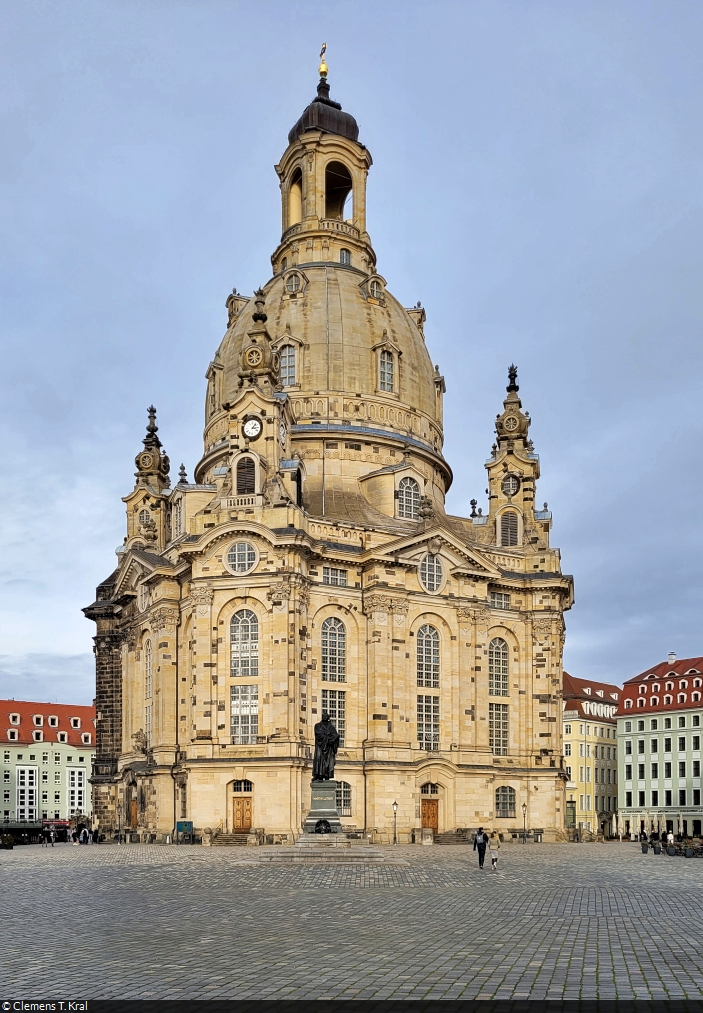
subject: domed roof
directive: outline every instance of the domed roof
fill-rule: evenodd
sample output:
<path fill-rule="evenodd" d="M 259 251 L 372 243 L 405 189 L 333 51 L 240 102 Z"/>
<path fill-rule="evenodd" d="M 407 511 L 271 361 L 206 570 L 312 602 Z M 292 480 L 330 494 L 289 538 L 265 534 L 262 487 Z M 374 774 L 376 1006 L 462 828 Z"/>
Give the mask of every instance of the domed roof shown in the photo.
<path fill-rule="evenodd" d="M 265 286 L 267 329 L 272 341 L 279 346 L 290 339 L 300 350 L 295 390 L 287 390 L 292 400 L 330 393 L 340 396 L 338 422 L 342 422 L 347 400 L 354 399 L 353 419 L 363 425 L 371 419 L 365 399 L 376 403 L 387 402 L 396 413 L 414 417 L 413 430 L 424 444 L 432 446 L 441 430 L 438 414 L 434 371 L 423 337 L 408 311 L 383 287 L 380 299 L 368 298 L 369 275 L 355 269 L 328 262 L 307 264 L 294 268 L 300 288 L 292 299 L 286 283 L 289 274 L 277 275 Z M 239 387 L 239 357 L 243 342 L 253 326 L 254 302 L 252 298 L 243 308 L 224 337 L 217 357 L 223 368 L 222 402 L 234 401 Z M 378 361 L 379 349 L 388 346 L 399 363 L 395 393 L 385 394 L 379 390 Z"/>
<path fill-rule="evenodd" d="M 294 142 L 299 136 L 309 130 L 320 130 L 325 132 L 342 136 L 354 141 L 358 141 L 359 129 L 355 119 L 348 113 L 343 112 L 340 104 L 330 99 L 329 94 L 330 88 L 326 78 L 322 77 L 318 85 L 316 98 L 307 107 L 288 135 L 289 144 Z"/>

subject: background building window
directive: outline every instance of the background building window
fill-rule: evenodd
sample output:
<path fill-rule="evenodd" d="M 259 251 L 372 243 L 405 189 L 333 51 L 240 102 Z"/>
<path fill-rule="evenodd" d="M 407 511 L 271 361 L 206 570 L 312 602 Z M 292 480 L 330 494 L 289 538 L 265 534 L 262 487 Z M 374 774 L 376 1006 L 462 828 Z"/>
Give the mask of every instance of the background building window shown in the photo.
<path fill-rule="evenodd" d="M 494 638 L 489 645 L 488 661 L 489 673 L 489 695 L 496 696 L 508 696 L 508 644 L 501 638 Z"/>
<path fill-rule="evenodd" d="M 417 695 L 417 738 L 421 749 L 430 751 L 439 750 L 439 696 Z"/>
<path fill-rule="evenodd" d="M 236 479 L 237 495 L 249 495 L 255 493 L 255 465 L 252 457 L 243 457 L 237 462 L 236 471 Z"/>
<path fill-rule="evenodd" d="M 429 592 L 434 592 L 438 590 L 442 581 L 442 569 L 441 562 L 438 556 L 428 553 L 423 559 L 420 565 L 420 579 L 425 588 Z"/>
<path fill-rule="evenodd" d="M 322 653 L 322 681 L 346 682 L 346 632 L 344 624 L 334 616 L 323 621 L 321 633 Z"/>
<path fill-rule="evenodd" d="M 246 677 L 254 678 L 258 676 L 258 618 L 252 610 L 245 609 L 237 612 L 233 615 L 230 626 L 231 646 L 231 676 Z"/>
<path fill-rule="evenodd" d="M 508 749 L 508 705 L 489 703 L 489 743 L 491 750 L 494 755 L 507 755 Z"/>
<path fill-rule="evenodd" d="M 501 546 L 505 547 L 518 545 L 518 517 L 516 511 L 508 510 L 501 515 Z"/>
<path fill-rule="evenodd" d="M 432 688 L 439 688 L 439 650 L 440 642 L 438 630 L 429 625 L 423 625 L 418 631 L 416 641 L 417 663 L 417 686 Z"/>
<path fill-rule="evenodd" d="M 280 351 L 280 375 L 282 386 L 293 386 L 296 382 L 296 377 L 295 348 L 291 345 L 284 345 Z"/>
<path fill-rule="evenodd" d="M 347 249 L 340 249 L 340 262 L 342 265 L 349 266 L 351 265 L 351 252 Z"/>
<path fill-rule="evenodd" d="M 393 355 L 389 350 L 383 349 L 380 355 L 380 387 L 381 391 L 389 392 L 393 392 L 394 388 L 394 366 Z"/>
<path fill-rule="evenodd" d="M 495 814 L 496 818 L 514 818 L 516 813 L 516 796 L 515 791 L 512 787 L 506 786 L 501 786 L 495 790 Z"/>
<path fill-rule="evenodd" d="M 339 816 L 352 816 L 351 799 L 351 785 L 344 781 L 338 781 L 336 793 L 336 805 Z"/>
<path fill-rule="evenodd" d="M 231 705 L 231 740 L 233 744 L 256 744 L 258 732 L 258 685 L 235 684 L 230 687 Z"/>
<path fill-rule="evenodd" d="M 329 713 L 331 722 L 335 727 L 340 737 L 339 745 L 343 747 L 345 744 L 345 729 L 346 695 L 345 691 L 335 690 L 323 689 L 321 693 L 321 698 L 322 710 Z"/>
<path fill-rule="evenodd" d="M 414 478 L 408 477 L 401 479 L 398 488 L 398 517 L 416 520 L 419 518 L 420 490 L 418 482 Z"/>

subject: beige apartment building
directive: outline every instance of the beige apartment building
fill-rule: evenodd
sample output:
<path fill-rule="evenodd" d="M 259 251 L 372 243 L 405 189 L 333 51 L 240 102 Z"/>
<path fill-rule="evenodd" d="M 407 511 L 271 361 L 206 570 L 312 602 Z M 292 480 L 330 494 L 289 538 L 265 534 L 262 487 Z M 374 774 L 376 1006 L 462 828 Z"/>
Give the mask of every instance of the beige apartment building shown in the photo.
<path fill-rule="evenodd" d="M 401 841 L 422 825 L 443 832 L 484 824 L 521 832 L 525 804 L 528 824 L 553 839 L 563 831 L 565 794 L 561 730 L 563 612 L 572 604 L 572 579 L 561 572 L 559 551 L 549 545 L 551 513 L 535 505 L 540 468 L 512 366 L 487 463 L 488 507 L 461 518 L 444 510 L 453 472 L 442 454 L 444 378 L 430 356 L 421 304 L 406 309 L 395 299 L 379 269 L 367 227 L 367 180 L 372 161 L 353 117 L 331 99 L 323 65 L 317 95 L 292 129 L 276 172 L 281 193 L 282 235 L 271 259 L 272 276 L 254 296 L 229 295 L 227 329 L 206 373 L 204 452 L 190 482 L 183 468 L 173 488 L 153 409 L 136 464 L 136 483 L 126 497 L 126 536 L 115 567 L 85 612 L 96 623 L 97 753 L 92 781 L 95 815 L 104 829 L 127 825 L 140 834 L 164 838 L 180 819 L 192 820 L 196 829 L 259 831 L 270 840 L 295 840 L 309 807 L 314 724 L 326 709 L 343 737 L 335 771 L 342 824 L 388 842 L 393 834 L 393 802 Z"/>
<path fill-rule="evenodd" d="M 575 678 L 564 671 L 563 682 L 563 736 L 564 762 L 568 780 L 566 786 L 566 829 L 573 832 L 586 830 L 608 836 L 617 832 L 618 793 L 617 750 L 617 723 L 616 716 L 622 691 L 619 686 Z"/>

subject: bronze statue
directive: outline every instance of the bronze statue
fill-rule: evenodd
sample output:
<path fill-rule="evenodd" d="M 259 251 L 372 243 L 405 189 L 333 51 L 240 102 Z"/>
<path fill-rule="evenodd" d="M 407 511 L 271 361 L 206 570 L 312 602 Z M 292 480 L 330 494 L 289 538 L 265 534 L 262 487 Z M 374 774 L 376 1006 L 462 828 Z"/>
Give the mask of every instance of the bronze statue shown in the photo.
<path fill-rule="evenodd" d="M 328 712 L 323 710 L 321 722 L 316 723 L 314 730 L 315 738 L 315 748 L 313 764 L 313 780 L 328 780 L 333 779 L 336 754 L 339 746 L 339 734 L 332 723 Z"/>

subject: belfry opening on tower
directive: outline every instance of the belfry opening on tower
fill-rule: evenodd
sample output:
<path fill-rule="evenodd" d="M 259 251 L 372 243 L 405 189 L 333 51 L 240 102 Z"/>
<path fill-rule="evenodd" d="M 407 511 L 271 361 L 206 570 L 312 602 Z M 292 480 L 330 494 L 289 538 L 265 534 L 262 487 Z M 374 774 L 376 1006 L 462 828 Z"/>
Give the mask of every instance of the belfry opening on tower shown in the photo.
<path fill-rule="evenodd" d="M 288 227 L 302 222 L 302 170 L 298 167 L 293 171 L 289 188 L 288 207 Z"/>
<path fill-rule="evenodd" d="M 347 199 L 352 196 L 353 182 L 350 172 L 342 162 L 332 161 L 325 168 L 325 218 L 330 219 L 344 219 L 346 210 L 350 219 L 353 214 L 352 200 L 348 202 L 349 206 L 347 208 Z"/>

